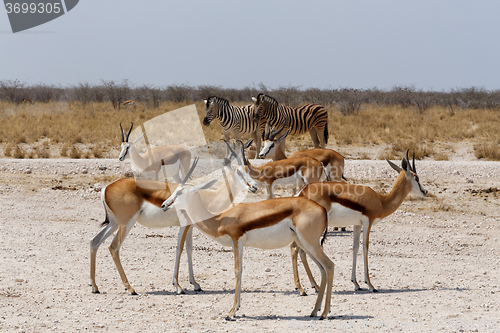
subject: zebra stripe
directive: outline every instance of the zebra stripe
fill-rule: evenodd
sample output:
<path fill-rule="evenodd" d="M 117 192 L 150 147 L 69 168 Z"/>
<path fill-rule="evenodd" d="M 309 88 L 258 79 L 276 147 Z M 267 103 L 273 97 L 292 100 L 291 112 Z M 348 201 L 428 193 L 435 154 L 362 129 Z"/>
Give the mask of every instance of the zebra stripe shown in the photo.
<path fill-rule="evenodd" d="M 259 94 L 255 100 L 255 110 L 254 119 L 267 118 L 271 127 L 280 127 L 285 120 L 285 129 L 291 127 L 291 134 L 302 134 L 313 129 L 316 131 L 317 138 L 311 136 L 315 145 L 319 144 L 324 146 L 328 141 L 328 115 L 326 110 L 323 106 L 316 104 L 309 104 L 294 108 L 279 104 L 273 97 L 263 94 Z M 325 140 L 323 145 L 323 143 L 321 139 Z"/>
<path fill-rule="evenodd" d="M 254 140 L 257 146 L 257 150 L 260 149 L 260 142 L 265 130 L 266 118 L 263 118 L 257 122 L 254 122 L 254 105 L 252 104 L 240 107 L 238 106 L 230 105 L 227 100 L 216 96 L 211 96 L 205 100 L 205 117 L 202 123 L 206 126 L 209 126 L 210 122 L 217 117 L 227 140 L 229 137 L 229 132 L 241 134 L 251 134 L 254 136 Z"/>

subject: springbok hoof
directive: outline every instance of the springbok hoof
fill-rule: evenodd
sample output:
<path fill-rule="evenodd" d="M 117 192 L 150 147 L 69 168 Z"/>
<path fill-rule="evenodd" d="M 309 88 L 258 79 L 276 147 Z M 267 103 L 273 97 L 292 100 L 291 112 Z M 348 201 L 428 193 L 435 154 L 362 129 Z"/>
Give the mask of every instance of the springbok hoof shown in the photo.
<path fill-rule="evenodd" d="M 224 319 L 227 321 L 235 321 L 237 320 L 233 317 L 230 317 L 228 316 Z"/>

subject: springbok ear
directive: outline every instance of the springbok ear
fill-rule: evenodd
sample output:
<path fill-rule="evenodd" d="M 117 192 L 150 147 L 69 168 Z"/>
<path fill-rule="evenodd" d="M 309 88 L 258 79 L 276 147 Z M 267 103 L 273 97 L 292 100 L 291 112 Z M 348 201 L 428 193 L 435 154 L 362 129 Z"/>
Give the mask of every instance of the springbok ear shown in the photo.
<path fill-rule="evenodd" d="M 409 164 L 406 158 L 403 158 L 402 161 L 402 169 L 405 170 L 405 174 L 407 179 L 409 179 L 411 176 L 411 170 L 409 166 Z"/>
<path fill-rule="evenodd" d="M 406 159 L 404 157 L 402 160 L 402 169 L 406 171 L 407 171 L 408 167 L 408 164 Z"/>
<path fill-rule="evenodd" d="M 258 100 L 256 98 L 252 96 L 251 99 L 252 97 L 252 101 L 256 102 Z"/>
<path fill-rule="evenodd" d="M 244 149 L 246 149 L 253 143 L 253 139 L 249 139 L 244 145 Z"/>
<path fill-rule="evenodd" d="M 207 189 L 215 185 L 218 181 L 218 179 L 213 179 L 205 183 L 200 185 L 194 186 L 190 189 L 190 192 L 195 192 L 201 190 Z"/>
<path fill-rule="evenodd" d="M 280 138 L 278 138 L 277 142 L 279 145 L 281 141 L 290 133 L 291 129 L 291 126 Z"/>
<path fill-rule="evenodd" d="M 140 136 L 135 140 L 134 140 L 133 144 L 135 144 L 143 138 L 146 133 L 147 132 L 145 132 L 140 135 L 142 136 Z"/>
<path fill-rule="evenodd" d="M 393 169 L 399 173 L 403 170 L 398 166 L 392 162 L 390 161 L 386 158 L 385 159 Z"/>

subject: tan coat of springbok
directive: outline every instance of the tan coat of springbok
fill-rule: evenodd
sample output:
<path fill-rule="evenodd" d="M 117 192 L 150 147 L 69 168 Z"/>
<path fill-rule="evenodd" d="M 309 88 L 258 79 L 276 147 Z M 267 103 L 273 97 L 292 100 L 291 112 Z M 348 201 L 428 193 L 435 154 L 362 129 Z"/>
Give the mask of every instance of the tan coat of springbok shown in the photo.
<path fill-rule="evenodd" d="M 363 228 L 363 250 L 365 282 L 372 293 L 377 291 L 370 282 L 368 264 L 369 235 L 372 227 L 388 216 L 395 212 L 410 193 L 422 197 L 427 196 L 428 192 L 421 184 L 416 171 L 414 154 L 412 167 L 409 162 L 407 150 L 406 157 L 402 159 L 402 168 L 387 160 L 390 166 L 399 173 L 397 178 L 390 192 L 386 194 L 379 193 L 367 186 L 349 184 L 342 182 L 334 182 L 312 183 L 305 187 L 297 196 L 312 199 L 328 211 L 328 225 L 339 227 L 354 225 L 353 250 L 353 259 L 351 279 L 357 291 L 361 289 L 356 280 L 356 261 L 360 238 L 361 228 Z M 305 292 L 300 284 L 297 267 L 297 254 L 300 250 L 292 247 L 292 261 L 295 283 L 301 294 L 305 296 Z M 317 289 L 316 283 L 312 277 L 305 256 L 301 256 L 303 263 L 312 285 Z"/>
<path fill-rule="evenodd" d="M 243 250 L 244 246 L 265 249 L 273 249 L 283 247 L 294 242 L 315 260 L 321 270 L 321 282 L 316 303 L 310 316 L 315 316 L 320 309 L 326 287 L 326 297 L 324 309 L 320 319 L 326 319 L 330 309 L 334 265 L 322 250 L 320 239 L 327 225 L 327 219 L 326 210 L 320 205 L 308 199 L 301 197 L 293 197 L 273 199 L 254 203 L 243 203 L 234 205 L 221 212 L 210 211 L 207 205 L 207 198 L 203 198 L 198 191 L 180 186 L 174 192 L 171 197 L 162 204 L 162 208 L 166 210 L 173 209 L 184 212 L 198 229 L 224 246 L 232 246 L 234 253 L 234 267 L 236 279 L 235 296 L 233 306 L 226 319 L 233 320 L 236 312 L 240 308 L 241 282 L 243 263 Z"/>
<path fill-rule="evenodd" d="M 323 181 L 326 177 L 325 171 L 321 163 L 316 159 L 309 157 L 300 157 L 277 161 L 272 161 L 260 166 L 256 166 L 249 162 L 245 157 L 244 150 L 250 146 L 253 140 L 251 139 L 244 144 L 240 141 L 241 147 L 241 156 L 244 164 L 250 176 L 261 186 L 266 186 L 268 193 L 268 200 L 274 197 L 274 187 L 288 188 L 292 188 L 295 194 L 296 189 L 301 188 L 307 184 L 313 182 Z M 226 143 L 232 154 L 237 155 L 227 142 Z"/>
<path fill-rule="evenodd" d="M 285 133 L 278 137 L 278 134 L 284 129 L 285 124 L 283 121 L 283 125 L 278 130 L 271 130 L 268 123 L 265 134 L 263 147 L 258 156 L 260 159 L 270 158 L 274 161 L 284 160 L 288 158 L 303 157 L 311 157 L 321 162 L 329 178 L 328 180 L 337 181 L 345 180 L 343 175 L 344 169 L 344 156 L 334 150 L 326 148 L 316 148 L 298 151 L 287 157 L 280 143 L 286 138 L 290 131 L 289 128 Z"/>
<path fill-rule="evenodd" d="M 141 172 L 147 172 L 154 171 L 155 175 L 155 180 L 159 180 L 159 174 L 163 167 L 165 181 L 168 177 L 172 177 L 174 181 L 178 183 L 181 181 L 181 177 L 185 177 L 191 160 L 191 153 L 181 145 L 167 145 L 148 149 L 142 156 L 134 145 L 145 135 L 145 132 L 138 138 L 132 142 L 129 142 L 129 137 L 133 127 L 132 123 L 127 135 L 120 124 L 122 136 L 121 153 L 120 151 L 119 160 L 122 161 L 129 157 L 134 168 Z"/>
<path fill-rule="evenodd" d="M 90 282 L 93 293 L 100 293 L 95 281 L 96 263 L 96 255 L 99 247 L 109 236 L 117 232 L 109 248 L 114 261 L 123 283 L 130 293 L 134 295 L 137 294 L 128 281 L 120 261 L 119 250 L 126 237 L 136 222 L 151 228 L 162 228 L 172 226 L 180 226 L 177 244 L 173 281 L 177 294 L 185 293 L 178 283 L 178 273 L 180 257 L 185 243 L 187 252 L 190 283 L 194 285 L 196 291 L 200 291 L 202 287 L 194 280 L 192 264 L 192 225 L 190 219 L 184 219 L 184 215 L 178 215 L 175 210 L 165 211 L 160 208 L 162 203 L 178 188 L 179 184 L 146 180 L 137 180 L 126 178 L 122 178 L 108 185 L 102 190 L 101 195 L 107 219 L 102 223 L 102 228 L 92 239 L 90 243 Z M 257 191 L 257 185 L 248 175 L 242 165 L 231 165 L 227 158 L 225 163 L 229 170 L 226 177 L 227 181 L 226 186 L 221 186 L 217 191 L 207 191 L 213 200 L 211 209 L 222 210 L 232 205 L 232 198 L 237 194 L 238 190 L 246 190 L 252 192 Z M 196 158 L 191 168 L 186 175 L 181 185 L 184 187 L 197 162 Z M 198 189 L 195 185 L 194 190 Z"/>

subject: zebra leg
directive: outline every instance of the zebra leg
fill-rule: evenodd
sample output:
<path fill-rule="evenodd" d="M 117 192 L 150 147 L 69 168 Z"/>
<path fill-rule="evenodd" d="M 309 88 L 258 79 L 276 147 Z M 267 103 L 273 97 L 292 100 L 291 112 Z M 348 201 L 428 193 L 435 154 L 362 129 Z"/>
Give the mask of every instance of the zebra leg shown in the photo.
<path fill-rule="evenodd" d="M 318 134 L 315 128 L 311 128 L 309 131 L 311 138 L 313 142 L 314 148 L 318 148 L 320 146 L 320 142 L 318 138 Z"/>
<path fill-rule="evenodd" d="M 224 139 L 229 143 L 230 138 L 230 134 L 229 131 L 227 131 L 223 130 Z M 229 148 L 226 144 L 226 157 L 230 152 Z"/>
<path fill-rule="evenodd" d="M 326 139 L 325 134 L 329 134 L 328 133 L 328 132 L 325 133 L 325 130 L 322 130 L 324 131 L 317 132 L 317 136 L 319 140 L 319 145 L 321 148 L 325 148 L 326 147 L 327 137 Z"/>
<path fill-rule="evenodd" d="M 261 143 L 261 139 L 257 132 L 258 131 L 256 131 L 252 133 L 252 137 L 254 142 L 255 142 L 256 148 L 256 154 L 255 158 L 257 159 L 260 157 L 258 157 L 259 155 Z"/>

